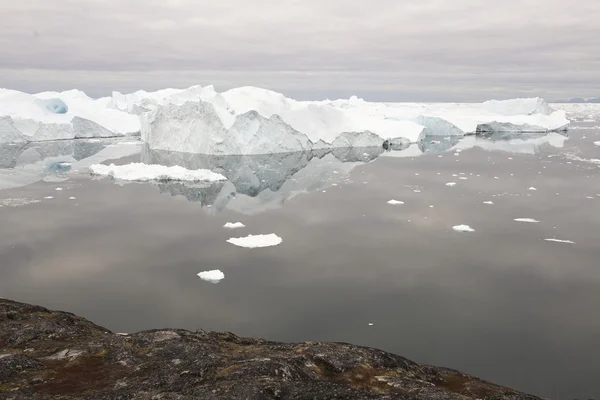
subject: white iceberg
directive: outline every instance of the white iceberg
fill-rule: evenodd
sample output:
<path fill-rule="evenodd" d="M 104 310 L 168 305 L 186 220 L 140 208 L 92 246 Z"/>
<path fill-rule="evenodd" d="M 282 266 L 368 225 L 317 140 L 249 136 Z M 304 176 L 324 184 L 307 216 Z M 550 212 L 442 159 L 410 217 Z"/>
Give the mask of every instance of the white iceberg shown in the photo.
<path fill-rule="evenodd" d="M 223 175 L 205 169 L 191 170 L 178 166 L 166 167 L 168 166 L 137 163 L 132 163 L 124 165 L 119 165 L 109 164 L 111 165 L 95 164 L 90 166 L 90 172 L 95 175 L 108 176 L 118 180 L 133 181 L 214 181 L 227 180 Z"/>
<path fill-rule="evenodd" d="M 223 272 L 219 270 L 211 270 L 209 271 L 204 271 L 197 274 L 202 280 L 215 284 L 219 283 L 225 277 Z"/>
<path fill-rule="evenodd" d="M 113 137 L 139 133 L 140 127 L 139 117 L 118 110 L 108 109 L 102 102 L 91 99 L 82 92 L 74 90 L 60 93 L 54 92 L 46 92 L 33 95 L 6 89 L 0 89 L 0 143 L 10 143 L 57 140 L 97 137 Z"/>
<path fill-rule="evenodd" d="M 271 234 L 250 235 L 246 237 L 232 238 L 228 239 L 227 242 L 235 245 L 240 247 L 251 248 L 258 248 L 274 246 L 278 245 L 282 242 L 282 238 L 273 233 Z"/>

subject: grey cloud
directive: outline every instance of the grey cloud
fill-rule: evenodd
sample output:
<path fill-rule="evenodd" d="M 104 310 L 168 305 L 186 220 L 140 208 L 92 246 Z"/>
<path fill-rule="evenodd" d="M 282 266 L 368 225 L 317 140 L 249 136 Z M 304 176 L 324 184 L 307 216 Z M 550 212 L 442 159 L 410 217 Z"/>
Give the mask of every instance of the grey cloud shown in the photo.
<path fill-rule="evenodd" d="M 62 88 L 60 73 L 72 77 L 71 82 L 97 95 L 108 93 L 112 89 L 156 88 L 158 82 L 165 86 L 214 83 L 218 88 L 259 83 L 264 86 L 307 97 L 318 96 L 336 97 L 350 93 L 384 99 L 413 100 L 480 100 L 491 96 L 508 97 L 526 93 L 559 96 L 592 96 L 600 93 L 600 46 L 596 39 L 600 34 L 596 22 L 600 16 L 600 7 L 595 0 L 580 0 L 576 3 L 559 0 L 506 0 L 501 3 L 476 0 L 407 0 L 343 1 L 291 0 L 284 2 L 261 0 L 250 3 L 239 0 L 217 2 L 177 0 L 84 1 L 58 0 L 51 2 L 26 0 L 0 5 L 0 14 L 11 16 L 0 27 L 0 48 L 4 56 L 0 61 L 0 85 L 30 91 L 45 89 L 53 83 Z M 83 76 L 81 71 L 88 71 L 90 83 Z"/>

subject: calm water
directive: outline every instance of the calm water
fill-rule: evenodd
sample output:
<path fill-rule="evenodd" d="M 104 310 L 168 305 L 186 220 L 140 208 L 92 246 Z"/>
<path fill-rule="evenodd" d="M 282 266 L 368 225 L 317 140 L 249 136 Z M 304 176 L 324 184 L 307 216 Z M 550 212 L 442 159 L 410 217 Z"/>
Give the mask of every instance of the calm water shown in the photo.
<path fill-rule="evenodd" d="M 0 296 L 73 312 L 119 333 L 165 327 L 216 330 L 283 341 L 342 341 L 377 347 L 422 362 L 450 367 L 538 395 L 559 399 L 600 398 L 600 211 L 600 148 L 592 144 L 600 139 L 600 129 L 583 129 L 600 123 L 579 121 L 567 141 L 554 135 L 528 140 L 464 140 L 459 143 L 436 143 L 382 154 L 379 149 L 316 156 L 302 153 L 270 157 L 205 157 L 152 152 L 131 142 L 65 142 L 25 147 L 3 146 L 0 156 Z M 230 179 L 224 183 L 188 185 L 170 183 L 118 185 L 109 179 L 91 179 L 86 171 L 90 164 L 109 160 L 121 163 L 140 161 L 210 168 L 222 172 Z M 275 233 L 284 239 L 280 246 L 248 250 L 226 243 L 226 239 L 252 233 Z M 216 285 L 199 280 L 197 272 L 219 268 L 227 277 Z M 241 221 L 248 227 L 232 231 L 221 228 L 224 223 Z M 470 224 L 475 233 L 454 233 L 453 225 Z M 515 222 L 514 218 L 534 218 L 540 223 Z M 571 240 L 575 244 L 548 242 L 548 238 Z M 404 201 L 404 205 L 387 205 L 390 199 Z M 464 150 L 438 152 L 453 146 Z"/>

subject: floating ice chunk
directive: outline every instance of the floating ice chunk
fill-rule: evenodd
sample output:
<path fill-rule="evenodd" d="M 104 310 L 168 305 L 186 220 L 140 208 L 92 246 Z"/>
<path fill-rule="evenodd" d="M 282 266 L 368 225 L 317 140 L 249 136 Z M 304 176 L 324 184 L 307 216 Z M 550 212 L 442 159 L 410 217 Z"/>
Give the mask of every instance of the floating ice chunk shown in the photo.
<path fill-rule="evenodd" d="M 74 200 L 77 198 L 75 197 L 69 197 L 70 200 Z"/>
<path fill-rule="evenodd" d="M 368 323 L 368 326 L 374 326 L 374 323 Z"/>
<path fill-rule="evenodd" d="M 211 270 L 209 271 L 204 271 L 197 274 L 202 280 L 215 284 L 219 283 L 225 277 L 222 271 L 218 270 Z"/>
<path fill-rule="evenodd" d="M 568 240 L 564 240 L 552 238 L 548 238 L 543 240 L 551 242 L 565 243 L 570 244 L 575 244 L 575 242 Z"/>
<path fill-rule="evenodd" d="M 465 177 L 459 177 L 460 180 L 466 180 L 469 178 Z"/>
<path fill-rule="evenodd" d="M 231 238 L 226 241 L 237 246 L 249 248 L 259 248 L 279 245 L 282 241 L 282 238 L 273 233 L 269 234 L 250 235 L 246 237 Z"/>
<path fill-rule="evenodd" d="M 469 226 L 467 225 L 455 225 L 457 226 L 453 226 L 453 230 L 459 232 L 475 232 L 475 230 Z"/>
<path fill-rule="evenodd" d="M 63 189 L 59 187 L 55 188 L 55 191 L 62 191 Z"/>
<path fill-rule="evenodd" d="M 55 197 L 51 196 L 48 196 L 44 197 L 44 199 L 52 199 Z"/>
<path fill-rule="evenodd" d="M 170 167 L 154 164 L 132 163 L 117 166 L 113 164 L 108 165 L 96 164 L 90 166 L 90 172 L 95 175 L 109 176 L 115 179 L 130 181 L 151 181 L 155 180 L 164 181 L 214 181 L 227 180 L 224 176 L 205 169 L 189 170 L 180 166 L 174 166 Z"/>
<path fill-rule="evenodd" d="M 534 187 L 529 187 L 528 190 L 532 191 L 536 191 L 538 190 Z"/>
<path fill-rule="evenodd" d="M 456 185 L 456 183 L 454 182 L 449 182 L 444 185 L 449 186 L 451 187 Z"/>
<path fill-rule="evenodd" d="M 485 204 L 492 205 L 494 204 L 493 201 L 484 201 L 483 203 Z"/>
<path fill-rule="evenodd" d="M 240 222 L 230 223 L 232 222 L 228 222 L 222 227 L 229 229 L 233 229 L 242 228 L 246 226 L 242 223 Z"/>
<path fill-rule="evenodd" d="M 394 205 L 401 205 L 405 203 L 402 201 L 400 201 L 392 199 L 387 202 L 387 204 Z"/>
<path fill-rule="evenodd" d="M 530 218 L 515 218 L 514 221 L 519 222 L 535 223 L 539 223 L 540 221 Z"/>
<path fill-rule="evenodd" d="M 599 146 L 600 146 L 600 141 L 596 141 L 595 140 L 594 145 Z"/>
<path fill-rule="evenodd" d="M 31 204 L 39 203 L 41 201 L 37 200 L 24 198 L 9 198 L 7 199 L 1 199 L 0 202 L 0 207 L 6 206 L 9 207 L 17 207 L 26 205 Z"/>

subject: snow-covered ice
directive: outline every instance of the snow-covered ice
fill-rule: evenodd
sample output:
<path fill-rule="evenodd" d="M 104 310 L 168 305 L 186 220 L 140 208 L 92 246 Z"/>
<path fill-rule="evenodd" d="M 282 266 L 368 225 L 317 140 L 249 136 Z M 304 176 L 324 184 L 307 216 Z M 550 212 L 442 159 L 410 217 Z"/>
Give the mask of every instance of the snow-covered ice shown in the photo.
<path fill-rule="evenodd" d="M 405 203 L 402 201 L 397 201 L 399 200 L 392 199 L 387 202 L 387 204 L 394 205 L 401 205 Z"/>
<path fill-rule="evenodd" d="M 595 140 L 594 145 L 599 146 L 600 146 L 600 141 L 596 141 Z"/>
<path fill-rule="evenodd" d="M 278 245 L 282 242 L 282 238 L 273 233 L 269 234 L 249 235 L 245 237 L 233 238 L 228 239 L 227 242 L 233 244 L 237 246 L 248 248 L 258 248 L 274 246 Z"/>
<path fill-rule="evenodd" d="M 444 185 L 449 186 L 451 186 L 449 187 L 456 186 L 456 183 L 454 182 L 449 182 Z"/>
<path fill-rule="evenodd" d="M 204 271 L 197 274 L 202 280 L 215 284 L 219 283 L 225 277 L 223 272 L 219 270 L 211 270 L 209 271 Z"/>
<path fill-rule="evenodd" d="M 111 137 L 137 133 L 140 129 L 140 121 L 137 116 L 114 109 L 108 109 L 105 104 L 90 98 L 81 91 L 75 90 L 64 92 L 46 92 L 33 95 L 9 89 L 0 89 L 0 143 L 7 142 L 18 142 L 41 141 L 97 137 Z"/>
<path fill-rule="evenodd" d="M 130 181 L 214 181 L 227 180 L 224 176 L 205 169 L 191 170 L 178 166 L 167 167 L 162 165 L 138 163 L 132 163 L 124 165 L 119 165 L 109 164 L 111 165 L 95 164 L 90 166 L 90 172 L 95 175 L 109 176 L 115 179 Z"/>
<path fill-rule="evenodd" d="M 472 232 L 476 231 L 474 229 L 467 225 L 455 225 L 457 226 L 453 226 L 453 230 L 459 232 Z"/>
<path fill-rule="evenodd" d="M 44 197 L 44 199 L 52 199 L 55 197 L 51 196 L 48 196 Z"/>
<path fill-rule="evenodd" d="M 494 204 L 493 201 L 484 201 L 483 204 L 492 205 Z"/>
<path fill-rule="evenodd" d="M 519 222 L 535 223 L 539 223 L 540 221 L 530 218 L 515 218 L 514 221 Z"/>
<path fill-rule="evenodd" d="M 246 226 L 242 223 L 240 222 L 230 223 L 232 222 L 228 222 L 222 227 L 229 229 L 234 229 L 243 228 Z"/>
<path fill-rule="evenodd" d="M 537 191 L 537 188 L 533 187 L 529 187 L 528 190 L 531 191 Z"/>

